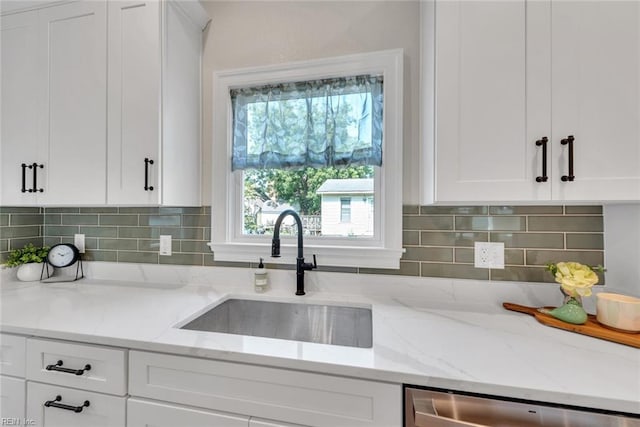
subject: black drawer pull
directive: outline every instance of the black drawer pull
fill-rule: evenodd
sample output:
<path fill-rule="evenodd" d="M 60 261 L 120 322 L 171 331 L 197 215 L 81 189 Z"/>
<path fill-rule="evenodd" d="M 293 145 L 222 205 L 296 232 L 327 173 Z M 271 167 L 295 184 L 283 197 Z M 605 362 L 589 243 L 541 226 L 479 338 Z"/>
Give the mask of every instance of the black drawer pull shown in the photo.
<path fill-rule="evenodd" d="M 569 175 L 563 175 L 561 178 L 562 181 L 565 182 L 569 181 L 570 182 L 574 181 L 575 177 L 574 172 L 574 144 L 575 139 L 573 135 L 569 135 L 566 139 L 561 139 L 561 145 L 569 145 L 568 150 L 568 166 L 569 172 L 568 170 Z"/>
<path fill-rule="evenodd" d="M 22 181 L 21 192 L 23 193 L 27 192 L 26 187 L 26 171 L 27 165 L 24 163 L 22 163 L 21 166 L 21 183 Z"/>
<path fill-rule="evenodd" d="M 63 361 L 59 359 L 55 365 L 48 365 L 46 366 L 46 370 L 53 371 L 55 371 L 74 374 L 78 376 L 82 375 L 87 371 L 91 370 L 91 365 L 87 363 L 83 369 L 75 369 L 63 368 Z"/>
<path fill-rule="evenodd" d="M 44 404 L 45 407 L 53 407 L 72 411 L 76 413 L 79 413 L 83 411 L 84 407 L 90 407 L 90 401 L 86 400 L 84 401 L 83 405 L 79 406 L 75 406 L 59 403 L 62 399 L 62 395 L 57 395 L 54 400 L 46 401 Z"/>
<path fill-rule="evenodd" d="M 544 137 L 540 140 L 536 141 L 536 146 L 542 146 L 542 175 L 536 177 L 536 182 L 540 183 L 543 182 L 547 182 L 548 178 L 547 173 L 547 146 L 548 138 Z"/>
<path fill-rule="evenodd" d="M 144 159 L 145 165 L 145 183 L 144 190 L 147 191 L 153 191 L 154 187 L 148 185 L 149 177 L 149 165 L 153 165 L 154 163 L 155 162 L 151 159 L 147 158 Z"/>

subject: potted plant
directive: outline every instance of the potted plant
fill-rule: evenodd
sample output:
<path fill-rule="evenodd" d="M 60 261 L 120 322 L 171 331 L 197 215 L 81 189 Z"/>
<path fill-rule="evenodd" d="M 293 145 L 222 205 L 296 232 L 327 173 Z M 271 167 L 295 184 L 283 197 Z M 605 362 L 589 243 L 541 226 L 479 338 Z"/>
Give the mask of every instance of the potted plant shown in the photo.
<path fill-rule="evenodd" d="M 9 267 L 18 267 L 17 274 L 18 279 L 22 281 L 33 281 L 40 280 L 44 261 L 45 261 L 49 250 L 48 246 L 39 247 L 30 243 L 21 249 L 16 249 L 10 252 L 5 265 Z"/>

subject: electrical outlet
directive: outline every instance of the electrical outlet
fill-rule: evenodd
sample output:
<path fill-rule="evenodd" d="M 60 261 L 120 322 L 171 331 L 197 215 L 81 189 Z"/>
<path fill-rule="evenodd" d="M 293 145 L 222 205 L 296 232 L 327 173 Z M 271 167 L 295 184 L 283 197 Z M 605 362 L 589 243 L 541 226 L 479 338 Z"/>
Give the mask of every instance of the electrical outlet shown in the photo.
<path fill-rule="evenodd" d="M 163 256 L 168 256 L 172 255 L 172 236 L 170 235 L 160 235 L 160 241 L 159 254 Z"/>
<path fill-rule="evenodd" d="M 482 242 L 475 242 L 474 247 L 474 266 L 477 268 L 483 268 L 504 269 L 504 243 Z"/>
<path fill-rule="evenodd" d="M 83 234 L 74 234 L 74 244 L 80 253 L 85 253 L 85 235 Z"/>

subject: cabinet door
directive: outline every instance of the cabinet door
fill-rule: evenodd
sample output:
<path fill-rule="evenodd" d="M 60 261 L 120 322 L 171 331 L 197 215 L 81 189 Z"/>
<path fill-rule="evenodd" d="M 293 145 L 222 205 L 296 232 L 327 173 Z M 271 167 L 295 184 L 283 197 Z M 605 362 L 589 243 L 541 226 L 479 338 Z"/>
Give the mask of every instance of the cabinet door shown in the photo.
<path fill-rule="evenodd" d="M 51 427 L 55 426 L 64 427 L 88 427 L 113 427 L 125 425 L 126 397 L 116 397 L 87 391 L 31 382 L 27 383 L 27 418 L 33 420 L 38 427 Z M 80 412 L 75 412 L 72 408 L 81 408 Z M 58 405 L 68 405 L 66 408 Z"/>
<path fill-rule="evenodd" d="M 0 334 L 0 374 L 21 377 L 25 377 L 26 371 L 25 365 L 26 353 L 26 338 L 22 336 L 7 334 Z"/>
<path fill-rule="evenodd" d="M 179 426 L 202 427 L 247 427 L 249 424 L 249 417 L 218 413 L 202 409 L 193 408 L 161 402 L 153 402 L 139 399 L 129 398 L 127 405 L 127 427 L 170 427 Z"/>
<path fill-rule="evenodd" d="M 37 184 L 45 189 L 39 197 L 43 204 L 104 204 L 106 200 L 106 37 L 106 3 L 102 1 L 88 1 L 41 9 L 38 14 L 39 38 L 40 77 L 43 87 L 41 110 L 44 118 L 41 131 L 46 146 L 40 153 L 44 167 L 43 180 Z"/>
<path fill-rule="evenodd" d="M 4 420 L 9 419 L 22 421 L 25 416 L 25 405 L 26 383 L 25 379 L 14 378 L 0 375 L 0 419 Z M 12 424 L 16 426 L 20 424 Z M 4 423 L 3 423 L 3 425 L 9 425 Z"/>
<path fill-rule="evenodd" d="M 554 1 L 552 5 L 552 55 L 553 97 L 552 112 L 554 152 L 561 151 L 554 159 L 553 198 L 559 200 L 640 200 L 640 1 Z M 562 182 L 561 177 L 568 174 L 568 145 L 561 146 L 560 141 L 570 135 L 574 135 L 574 182 Z"/>
<path fill-rule="evenodd" d="M 120 1 L 109 3 L 109 78 L 108 161 L 109 166 L 108 181 L 108 204 L 160 204 L 160 189 L 157 177 L 161 162 L 159 156 L 161 120 L 161 86 L 160 3 L 145 1 Z M 153 164 L 145 165 L 145 158 L 153 160 Z M 145 175 L 147 179 L 145 190 Z"/>
<path fill-rule="evenodd" d="M 540 175 L 542 150 L 534 143 L 549 133 L 549 93 L 548 89 L 549 61 L 545 40 L 549 39 L 548 24 L 544 18 L 549 6 L 541 2 L 528 2 L 521 0 L 504 2 L 436 1 L 435 13 L 436 19 L 435 47 L 436 111 L 435 137 L 436 149 L 436 202 L 474 201 L 506 201 L 550 199 L 550 182 L 536 182 L 536 176 Z"/>
<path fill-rule="evenodd" d="M 0 17 L 0 53 L 1 57 L 0 68 L 1 91 L 0 144 L 0 192 L 2 205 L 28 205 L 37 203 L 35 195 L 26 191 L 32 187 L 32 170 L 22 168 L 22 164 L 32 164 L 38 160 L 38 136 L 36 130 L 38 118 L 38 95 L 37 76 L 38 72 L 37 53 L 37 12 L 27 12 Z M 22 176 L 24 172 L 25 186 L 22 186 Z"/>

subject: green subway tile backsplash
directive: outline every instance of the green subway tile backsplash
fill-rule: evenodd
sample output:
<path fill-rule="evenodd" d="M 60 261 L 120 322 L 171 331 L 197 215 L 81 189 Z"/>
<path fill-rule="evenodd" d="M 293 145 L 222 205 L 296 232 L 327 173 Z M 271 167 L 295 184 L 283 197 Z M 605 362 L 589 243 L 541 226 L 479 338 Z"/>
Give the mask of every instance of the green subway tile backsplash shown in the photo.
<path fill-rule="evenodd" d="M 494 232 L 490 233 L 491 238 L 491 242 L 502 242 L 505 244 L 505 248 L 539 248 L 560 249 L 564 249 L 564 235 L 561 233 L 535 233 L 521 232 L 515 233 Z"/>
<path fill-rule="evenodd" d="M 179 227 L 181 224 L 181 215 L 139 215 L 139 224 L 141 226 L 172 226 Z M 138 225 L 138 224 L 131 224 L 134 225 Z"/>
<path fill-rule="evenodd" d="M 407 261 L 430 261 L 453 262 L 453 252 L 452 248 L 423 247 L 407 247 L 406 251 L 402 257 L 402 260 Z"/>
<path fill-rule="evenodd" d="M 535 214 L 563 214 L 563 206 L 491 206 L 488 214 L 495 215 L 512 215 Z"/>
<path fill-rule="evenodd" d="M 522 216 L 471 216 L 469 217 L 461 216 L 455 218 L 455 226 L 456 230 L 493 231 L 493 230 L 510 231 L 521 231 L 526 229 L 526 217 Z"/>
<path fill-rule="evenodd" d="M 585 232 L 603 232 L 603 226 L 602 215 L 594 216 L 575 216 L 568 215 L 564 216 L 532 216 L 528 217 L 528 231 L 544 231 Z"/>
<path fill-rule="evenodd" d="M 566 233 L 566 249 L 589 249 L 604 250 L 604 238 L 603 234 L 570 233 Z"/>
<path fill-rule="evenodd" d="M 414 216 L 404 215 L 403 220 L 403 230 L 453 230 L 453 216 Z"/>
<path fill-rule="evenodd" d="M 323 266 L 323 271 L 336 271 L 366 274 L 379 274 L 511 281 L 552 282 L 554 278 L 543 268 L 547 262 L 576 261 L 588 264 L 602 264 L 604 259 L 602 206 L 430 206 L 404 205 L 403 210 L 403 240 L 406 251 L 397 270 Z M 29 243 L 51 245 L 62 242 L 72 242 L 74 233 L 86 234 L 86 260 L 99 261 L 193 265 L 252 268 L 251 263 L 215 261 L 207 245 L 211 235 L 210 218 L 210 207 L 80 207 L 58 208 L 0 207 L 0 259 L 5 259 L 9 251 Z M 504 242 L 506 269 L 502 270 L 477 269 L 473 266 L 474 250 L 475 241 Z M 172 256 L 158 256 L 159 235 L 172 235 Z M 285 269 L 293 266 L 278 266 Z"/>
<path fill-rule="evenodd" d="M 0 207 L 0 263 L 5 262 L 10 250 L 19 249 L 29 244 L 40 246 L 44 244 L 42 225 L 44 220 L 42 209 L 37 207 Z"/>
<path fill-rule="evenodd" d="M 39 225 L 43 224 L 43 214 L 24 214 L 22 215 L 10 215 L 10 224 L 6 225 L 16 226 L 31 225 Z"/>

